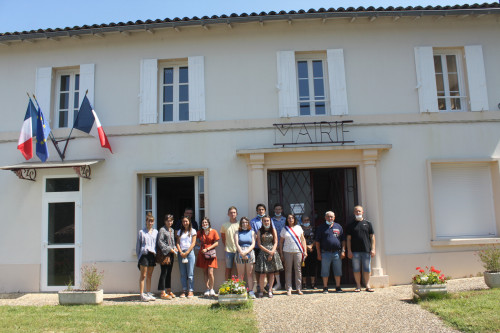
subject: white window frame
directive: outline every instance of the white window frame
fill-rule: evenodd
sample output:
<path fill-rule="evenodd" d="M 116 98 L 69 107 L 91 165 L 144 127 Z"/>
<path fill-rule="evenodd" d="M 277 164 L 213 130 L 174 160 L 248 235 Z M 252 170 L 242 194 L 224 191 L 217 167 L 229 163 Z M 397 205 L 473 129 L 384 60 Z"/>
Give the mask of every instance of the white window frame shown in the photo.
<path fill-rule="evenodd" d="M 189 121 L 190 106 L 189 99 L 189 75 L 188 73 L 188 82 L 182 83 L 179 82 L 180 78 L 180 68 L 186 67 L 189 73 L 189 67 L 188 67 L 187 59 L 185 60 L 177 60 L 161 62 L 159 68 L 158 72 L 159 76 L 158 80 L 159 84 L 159 118 L 160 122 L 182 122 Z M 170 85 L 173 87 L 173 101 L 170 103 L 164 102 L 164 87 Z M 167 104 L 172 104 L 173 108 L 173 120 L 165 120 L 164 115 L 163 106 Z M 173 84 L 165 84 L 164 79 L 164 70 L 167 68 L 173 68 Z M 188 119 L 182 120 L 179 119 L 180 111 L 180 104 L 188 104 Z M 188 101 L 180 101 L 179 96 L 180 86 L 188 86 Z"/>
<path fill-rule="evenodd" d="M 75 113 L 77 113 L 79 108 L 79 101 L 77 101 L 77 106 L 76 111 L 74 107 L 75 101 L 75 94 L 78 94 L 78 100 L 81 93 L 82 93 L 80 89 L 80 73 L 79 69 L 67 69 L 63 70 L 56 70 L 55 88 L 54 111 L 54 128 L 72 128 L 75 119 Z M 68 102 L 68 109 L 60 109 L 60 97 L 62 93 L 69 93 Z M 61 81 L 63 76 L 69 76 L 69 91 L 61 91 Z M 63 126 L 60 124 L 62 112 L 67 112 L 67 124 Z M 78 89 L 75 88 L 77 76 L 78 78 Z"/>
<path fill-rule="evenodd" d="M 302 56 L 316 58 L 319 54 L 324 60 L 324 73 L 325 97 L 327 104 L 325 108 L 327 111 L 325 115 L 344 115 L 348 114 L 348 106 L 347 89 L 343 49 L 327 49 L 325 58 L 323 58 L 325 51 L 304 52 L 286 51 L 277 51 L 277 68 L 279 108 L 279 113 L 280 117 L 295 117 L 299 116 L 299 103 L 297 65 L 296 59 L 302 58 Z"/>
<path fill-rule="evenodd" d="M 459 112 L 468 111 L 468 104 L 469 104 L 465 82 L 464 73 L 464 56 L 463 49 L 451 48 L 453 49 L 445 48 L 433 48 L 433 58 L 438 55 L 441 59 L 443 83 L 444 87 L 444 96 L 439 96 L 439 90 L 437 93 L 438 106 L 439 112 Z M 448 65 L 446 57 L 449 55 L 455 56 L 457 69 L 457 74 L 459 89 L 459 96 L 451 96 L 450 90 Z M 460 109 L 451 110 L 451 100 L 455 98 L 459 98 L 461 107 Z M 446 109 L 439 109 L 439 100 L 444 98 Z M 436 86 L 437 84 L 437 74 L 435 71 L 436 79 Z"/>
<path fill-rule="evenodd" d="M 490 158 L 482 159 L 451 159 L 427 160 L 427 178 L 429 199 L 431 230 L 431 246 L 447 246 L 470 245 L 491 244 L 500 243 L 500 222 L 498 209 L 500 202 L 500 179 L 499 160 Z M 490 170 L 492 196 L 492 207 L 494 216 L 494 220 L 488 235 L 468 236 L 442 236 L 438 235 L 437 228 L 439 221 L 437 221 L 434 195 L 433 172 L 433 166 L 442 164 L 456 165 L 461 166 L 488 165 Z"/>
<path fill-rule="evenodd" d="M 42 208 L 42 228 L 41 233 L 42 237 L 41 242 L 42 249 L 41 254 L 40 291 L 58 291 L 62 290 L 64 286 L 48 286 L 47 273 L 47 269 L 48 263 L 47 256 L 49 248 L 74 248 L 74 266 L 75 281 L 72 282 L 76 288 L 80 288 L 81 278 L 81 274 L 80 270 L 82 263 L 82 187 L 83 185 L 82 178 L 75 177 L 68 175 L 60 175 L 56 176 L 43 176 Z M 58 202 L 75 202 L 75 237 L 74 244 L 48 245 L 48 204 Z M 46 192 L 46 183 L 48 179 L 53 179 L 56 178 L 79 178 L 79 191 L 63 192 Z"/>
<path fill-rule="evenodd" d="M 330 106 L 328 78 L 328 67 L 326 53 L 301 53 L 297 52 L 295 55 L 297 88 L 298 106 L 298 110 L 299 116 L 313 116 L 318 115 L 322 116 L 330 114 Z M 314 61 L 321 61 L 322 65 L 323 77 L 322 76 L 324 93 L 323 99 L 316 99 L 315 97 L 313 65 Z M 301 78 L 299 78 L 299 62 L 305 62 L 307 63 L 308 76 L 307 78 L 309 94 L 309 99 L 305 100 L 301 100 L 300 91 L 300 84 Z M 304 115 L 300 114 L 301 106 L 302 103 L 309 103 L 310 113 L 309 115 Z M 316 103 L 324 103 L 325 107 L 325 112 L 319 115 L 316 111 Z"/>

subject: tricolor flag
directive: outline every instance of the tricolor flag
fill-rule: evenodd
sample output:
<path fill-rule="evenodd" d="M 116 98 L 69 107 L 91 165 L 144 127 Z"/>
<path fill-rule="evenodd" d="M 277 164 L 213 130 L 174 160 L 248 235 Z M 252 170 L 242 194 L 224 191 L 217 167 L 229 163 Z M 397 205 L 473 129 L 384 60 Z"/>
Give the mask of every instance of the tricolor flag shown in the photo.
<path fill-rule="evenodd" d="M 25 116 L 18 143 L 17 149 L 19 149 L 27 161 L 33 157 L 32 139 L 33 135 L 36 135 L 36 130 L 35 132 L 36 126 L 34 128 L 32 124 L 32 120 L 37 118 L 37 112 L 35 107 L 30 97 L 29 102 Z"/>
<path fill-rule="evenodd" d="M 51 131 L 49 124 L 45 120 L 45 118 L 39 105 L 38 106 L 37 120 L 36 137 L 36 154 L 42 162 L 45 162 L 49 156 L 47 140 Z"/>
<path fill-rule="evenodd" d="M 100 139 L 101 147 L 109 149 L 112 154 L 111 147 L 99 120 L 88 99 L 86 95 L 84 98 L 73 127 L 74 128 L 84 132 L 93 136 Z"/>

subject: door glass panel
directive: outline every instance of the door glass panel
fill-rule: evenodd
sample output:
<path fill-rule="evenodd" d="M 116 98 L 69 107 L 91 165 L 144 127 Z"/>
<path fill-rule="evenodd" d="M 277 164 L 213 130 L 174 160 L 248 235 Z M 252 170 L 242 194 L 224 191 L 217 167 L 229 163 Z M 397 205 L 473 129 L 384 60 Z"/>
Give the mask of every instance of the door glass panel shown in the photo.
<path fill-rule="evenodd" d="M 48 245 L 59 244 L 74 244 L 75 236 L 75 202 L 61 202 L 59 203 L 49 203 L 48 230 Z"/>
<path fill-rule="evenodd" d="M 47 179 L 46 184 L 46 192 L 62 192 L 75 191 L 79 191 L 79 178 L 50 178 L 52 179 Z"/>
<path fill-rule="evenodd" d="M 74 271 L 75 263 L 75 257 L 74 248 L 52 248 L 47 250 L 48 261 L 47 272 L 47 282 L 48 286 L 62 286 L 66 285 L 71 281 L 74 285 L 75 281 Z"/>

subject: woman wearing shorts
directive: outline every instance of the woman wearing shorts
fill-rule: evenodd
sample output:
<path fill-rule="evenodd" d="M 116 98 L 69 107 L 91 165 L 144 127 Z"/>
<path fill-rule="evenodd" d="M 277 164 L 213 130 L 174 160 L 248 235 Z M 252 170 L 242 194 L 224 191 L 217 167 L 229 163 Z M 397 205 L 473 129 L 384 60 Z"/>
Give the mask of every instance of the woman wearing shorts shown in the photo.
<path fill-rule="evenodd" d="M 253 272 L 255 260 L 254 250 L 255 244 L 255 233 L 251 228 L 249 218 L 243 217 L 240 219 L 238 232 L 235 233 L 235 244 L 237 248 L 237 253 L 235 259 L 237 266 L 238 276 L 240 280 L 244 280 L 245 270 L 247 274 L 247 285 L 249 289 L 249 294 L 250 298 L 256 298 L 253 289 Z"/>
<path fill-rule="evenodd" d="M 140 270 L 140 293 L 141 301 L 148 302 L 156 299 L 151 292 L 151 279 L 155 265 L 156 243 L 158 231 L 153 228 L 154 224 L 154 218 L 149 211 L 146 219 L 145 228 L 139 231 L 136 246 L 136 252 L 138 259 L 138 266 Z M 144 282 L 146 279 L 146 287 L 147 293 L 144 293 Z"/>

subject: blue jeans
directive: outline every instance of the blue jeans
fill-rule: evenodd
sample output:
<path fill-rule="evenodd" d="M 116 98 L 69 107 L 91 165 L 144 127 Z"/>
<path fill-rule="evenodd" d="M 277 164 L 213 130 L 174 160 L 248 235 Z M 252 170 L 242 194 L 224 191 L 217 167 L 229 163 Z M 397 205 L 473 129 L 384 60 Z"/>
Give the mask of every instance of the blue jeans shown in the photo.
<path fill-rule="evenodd" d="M 182 258 L 180 255 L 178 259 L 179 265 L 179 269 L 181 277 L 181 282 L 183 291 L 194 291 L 194 276 L 195 256 L 194 251 L 192 251 L 187 255 L 188 263 L 182 263 Z"/>
<path fill-rule="evenodd" d="M 363 272 L 371 272 L 371 257 L 370 253 L 366 252 L 352 252 L 353 256 L 352 261 L 353 272 L 360 272 L 361 270 L 361 262 L 362 264 Z"/>
<path fill-rule="evenodd" d="M 321 276 L 324 277 L 329 277 L 330 267 L 333 262 L 333 270 L 334 276 L 342 276 L 342 262 L 340 254 L 340 251 L 332 252 L 323 252 L 322 250 L 321 255 Z"/>
<path fill-rule="evenodd" d="M 232 269 L 233 265 L 235 258 L 236 253 L 228 252 L 225 251 L 225 262 L 226 268 L 230 269 L 231 267 Z"/>

